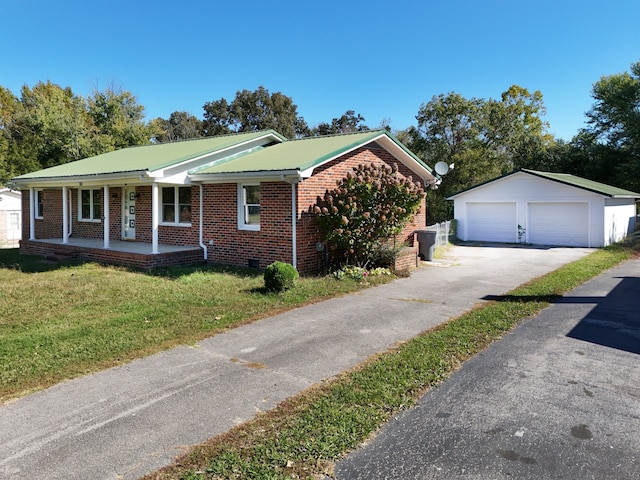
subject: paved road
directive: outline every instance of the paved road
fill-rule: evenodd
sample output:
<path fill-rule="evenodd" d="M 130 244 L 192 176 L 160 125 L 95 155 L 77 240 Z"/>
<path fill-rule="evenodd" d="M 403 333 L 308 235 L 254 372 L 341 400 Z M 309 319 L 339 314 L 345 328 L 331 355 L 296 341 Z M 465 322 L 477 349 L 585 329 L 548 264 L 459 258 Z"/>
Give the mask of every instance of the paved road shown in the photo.
<path fill-rule="evenodd" d="M 616 479 L 640 479 L 640 259 L 625 263 L 577 289 L 469 361 L 446 382 L 423 397 L 417 407 L 393 419 L 374 440 L 337 465 L 338 480 L 375 479 L 466 479 Z"/>
<path fill-rule="evenodd" d="M 217 335 L 192 347 L 181 347 L 93 375 L 66 382 L 0 407 L 0 479 L 134 479 L 170 463 L 189 446 L 223 432 L 318 382 L 351 368 L 370 356 L 464 312 L 488 295 L 499 295 L 533 278 L 589 253 L 590 249 L 550 248 L 522 248 L 455 246 L 446 259 L 416 270 L 411 277 L 353 295 L 304 307 Z"/>

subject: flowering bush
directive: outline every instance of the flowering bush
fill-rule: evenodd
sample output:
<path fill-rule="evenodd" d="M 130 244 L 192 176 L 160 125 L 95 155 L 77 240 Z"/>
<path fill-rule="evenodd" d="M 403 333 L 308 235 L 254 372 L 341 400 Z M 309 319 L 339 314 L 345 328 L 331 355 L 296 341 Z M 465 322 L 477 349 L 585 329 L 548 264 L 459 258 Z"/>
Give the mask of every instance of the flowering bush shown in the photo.
<path fill-rule="evenodd" d="M 331 246 L 345 251 L 347 255 L 346 263 L 362 266 L 369 264 L 374 256 L 377 247 L 386 240 L 399 233 L 420 207 L 424 192 L 420 184 L 413 181 L 412 177 L 404 177 L 398 171 L 397 163 L 392 166 L 373 164 L 367 165 L 360 165 L 338 182 L 336 188 L 325 193 L 324 198 L 318 198 L 312 210 L 316 215 L 316 219 L 324 238 Z"/>

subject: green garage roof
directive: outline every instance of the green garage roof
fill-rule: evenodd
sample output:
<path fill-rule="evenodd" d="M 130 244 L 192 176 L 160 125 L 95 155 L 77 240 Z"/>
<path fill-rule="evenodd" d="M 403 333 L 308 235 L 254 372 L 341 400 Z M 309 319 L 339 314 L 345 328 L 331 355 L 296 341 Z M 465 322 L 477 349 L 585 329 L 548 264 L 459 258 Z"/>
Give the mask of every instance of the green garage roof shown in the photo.
<path fill-rule="evenodd" d="M 613 198 L 640 198 L 640 194 L 638 193 L 591 180 L 569 174 L 560 173 L 544 172 L 526 169 L 520 169 L 520 170 L 489 180 L 460 191 L 448 197 L 449 200 L 459 195 L 518 173 L 524 173 L 553 181 Z"/>
<path fill-rule="evenodd" d="M 535 171 L 535 170 L 522 169 L 522 171 L 533 175 L 583 189 L 611 197 L 624 198 L 640 198 L 640 194 L 634 192 L 609 185 L 568 174 Z"/>

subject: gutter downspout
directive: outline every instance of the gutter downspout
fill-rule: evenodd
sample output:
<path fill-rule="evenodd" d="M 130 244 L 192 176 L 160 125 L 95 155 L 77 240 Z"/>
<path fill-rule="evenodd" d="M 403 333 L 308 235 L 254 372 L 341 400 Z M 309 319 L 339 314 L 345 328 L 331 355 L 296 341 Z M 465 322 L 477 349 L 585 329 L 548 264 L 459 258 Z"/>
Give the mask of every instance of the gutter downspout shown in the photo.
<path fill-rule="evenodd" d="M 285 175 L 281 175 L 282 181 L 291 184 L 291 192 L 292 196 L 291 201 L 292 211 L 291 209 L 292 221 L 292 263 L 293 267 L 297 269 L 297 205 L 296 186 L 301 180 L 300 176 L 291 180 L 286 180 Z"/>
<path fill-rule="evenodd" d="M 199 186 L 199 245 L 203 250 L 203 254 L 205 262 L 208 260 L 208 251 L 206 246 L 203 240 L 203 186 L 201 183 Z"/>

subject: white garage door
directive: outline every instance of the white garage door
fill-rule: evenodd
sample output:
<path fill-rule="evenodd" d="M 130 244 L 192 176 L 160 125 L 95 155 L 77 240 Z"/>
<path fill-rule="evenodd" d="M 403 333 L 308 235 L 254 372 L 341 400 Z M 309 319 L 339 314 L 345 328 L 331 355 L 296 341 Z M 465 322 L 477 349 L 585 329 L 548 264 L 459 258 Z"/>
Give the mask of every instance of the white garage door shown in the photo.
<path fill-rule="evenodd" d="M 588 230 L 589 226 L 588 217 L 588 203 L 530 203 L 528 207 L 529 228 L 528 241 L 533 244 L 567 246 L 588 246 L 589 242 Z"/>
<path fill-rule="evenodd" d="M 516 243 L 517 237 L 516 202 L 502 203 L 466 203 L 467 210 L 466 214 L 467 222 L 467 240 L 500 242 L 507 243 Z"/>

